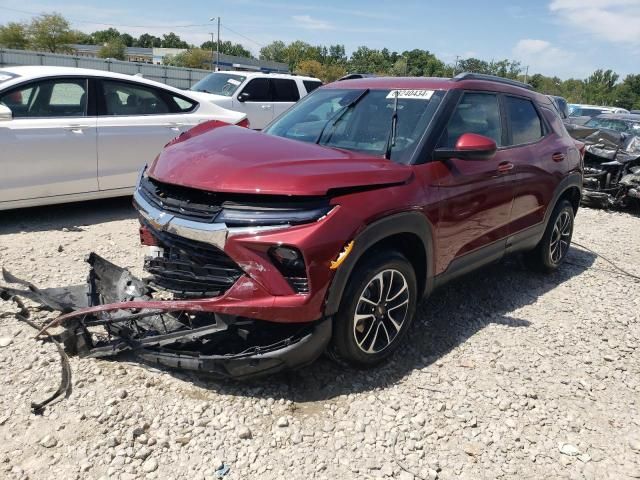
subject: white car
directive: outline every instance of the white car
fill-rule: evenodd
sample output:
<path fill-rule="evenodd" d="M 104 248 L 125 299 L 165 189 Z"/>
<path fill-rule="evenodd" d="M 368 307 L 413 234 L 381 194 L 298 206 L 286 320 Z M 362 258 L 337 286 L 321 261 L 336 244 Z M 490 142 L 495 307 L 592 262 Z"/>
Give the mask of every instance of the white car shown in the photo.
<path fill-rule="evenodd" d="M 283 74 L 258 73 L 254 72 L 223 71 L 210 74 L 191 87 L 190 91 L 196 94 L 207 94 L 199 98 L 209 98 L 219 106 L 247 114 L 251 128 L 261 130 L 301 98 L 322 85 L 318 78 Z"/>
<path fill-rule="evenodd" d="M 225 109 L 213 103 L 194 96 L 189 92 L 139 77 L 94 70 L 60 67 L 25 66 L 0 69 L 0 210 L 132 194 L 139 170 L 159 153 L 165 144 L 185 130 L 205 121 L 217 120 L 248 127 L 245 114 Z"/>

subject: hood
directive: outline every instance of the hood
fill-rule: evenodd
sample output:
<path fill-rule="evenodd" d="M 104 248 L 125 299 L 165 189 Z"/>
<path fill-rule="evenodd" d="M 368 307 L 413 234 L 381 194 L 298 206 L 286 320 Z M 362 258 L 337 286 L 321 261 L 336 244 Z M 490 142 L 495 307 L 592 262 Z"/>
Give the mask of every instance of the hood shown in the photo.
<path fill-rule="evenodd" d="M 412 167 L 397 164 L 380 157 L 326 147 L 264 134 L 240 127 L 215 123 L 209 130 L 190 131 L 167 146 L 154 162 L 149 170 L 149 175 L 162 182 L 216 192 L 314 196 L 327 194 L 328 190 L 368 186 L 377 186 L 404 183 L 412 177 Z"/>

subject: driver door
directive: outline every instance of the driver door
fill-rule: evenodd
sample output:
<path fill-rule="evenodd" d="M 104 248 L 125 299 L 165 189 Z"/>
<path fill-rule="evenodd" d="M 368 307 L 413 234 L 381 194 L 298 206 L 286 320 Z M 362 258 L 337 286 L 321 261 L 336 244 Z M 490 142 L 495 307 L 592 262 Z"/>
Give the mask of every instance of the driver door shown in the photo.
<path fill-rule="evenodd" d="M 511 151 L 501 149 L 507 139 L 501 112 L 499 96 L 495 93 L 473 92 L 464 92 L 453 112 L 437 147 L 453 148 L 461 134 L 472 133 L 486 136 L 497 142 L 498 150 L 493 158 L 486 160 L 466 160 L 454 158 L 445 160 L 437 160 L 440 174 L 438 184 L 440 203 L 437 236 L 443 253 L 439 258 L 436 273 L 442 272 L 450 266 L 454 270 L 472 266 L 478 259 L 485 261 L 490 257 L 499 258 L 504 254 L 513 199 L 513 190 L 503 177 L 509 170 Z"/>

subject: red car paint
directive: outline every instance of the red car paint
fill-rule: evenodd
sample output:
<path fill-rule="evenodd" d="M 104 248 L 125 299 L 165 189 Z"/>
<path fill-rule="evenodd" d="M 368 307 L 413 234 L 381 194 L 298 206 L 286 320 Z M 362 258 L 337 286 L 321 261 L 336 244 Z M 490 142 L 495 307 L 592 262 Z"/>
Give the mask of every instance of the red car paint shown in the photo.
<path fill-rule="evenodd" d="M 489 159 L 472 161 L 459 158 L 435 160 L 430 150 L 420 164 L 401 165 L 379 157 L 276 137 L 232 126 L 221 125 L 188 133 L 168 146 L 149 168 L 148 175 L 158 181 L 209 192 L 300 197 L 328 197 L 333 209 L 325 217 L 311 223 L 265 232 L 238 234 L 227 238 L 223 251 L 242 268 L 244 274 L 230 289 L 218 297 L 170 302 L 143 302 L 145 308 L 159 307 L 198 311 L 202 310 L 276 322 L 311 322 L 327 315 L 330 288 L 340 273 L 329 268 L 346 244 L 354 240 L 357 249 L 361 234 L 381 220 L 402 212 L 418 212 L 431 232 L 426 253 L 428 264 L 424 293 L 451 273 L 454 265 L 493 248 L 500 255 L 523 248 L 518 241 L 531 230 L 539 230 L 559 197 L 574 198 L 582 180 L 566 182 L 581 174 L 580 153 L 562 126 L 547 97 L 519 87 L 490 81 L 416 78 L 368 78 L 334 83 L 319 89 L 425 89 L 449 91 L 479 91 L 518 96 L 534 101 L 550 130 L 543 138 L 532 144 L 501 148 Z M 277 244 L 298 248 L 304 257 L 309 285 L 309 294 L 297 294 L 269 258 L 268 250 Z M 494 142 L 467 137 L 456 146 L 461 150 L 467 148 L 465 141 L 490 148 Z M 448 96 L 435 118 L 446 115 Z M 563 161 L 552 160 L 555 154 L 563 154 Z M 142 234 L 144 244 L 155 243 Z M 441 130 L 431 134 L 439 137 Z"/>
<path fill-rule="evenodd" d="M 366 185 L 403 183 L 412 176 L 412 168 L 393 163 L 381 158 L 262 134 L 256 131 L 222 124 L 200 134 L 186 135 L 184 141 L 180 138 L 166 148 L 157 161 L 153 163 L 149 171 L 150 176 L 164 182 L 208 191 L 238 193 L 253 193 L 287 195 L 326 195 L 327 190 Z"/>

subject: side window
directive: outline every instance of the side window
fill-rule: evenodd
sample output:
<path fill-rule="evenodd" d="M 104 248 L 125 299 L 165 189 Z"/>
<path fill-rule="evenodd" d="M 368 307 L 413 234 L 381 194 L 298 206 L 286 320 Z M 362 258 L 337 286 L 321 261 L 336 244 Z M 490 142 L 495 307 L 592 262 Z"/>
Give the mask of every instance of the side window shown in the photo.
<path fill-rule="evenodd" d="M 270 83 L 269 79 L 265 78 L 257 78 L 250 81 L 243 90 L 241 94 L 248 94 L 247 101 L 271 101 Z"/>
<path fill-rule="evenodd" d="M 189 112 L 195 108 L 196 104 L 196 103 L 186 99 L 182 97 L 174 96 L 172 98 L 180 112 Z"/>
<path fill-rule="evenodd" d="M 300 97 L 297 85 L 294 80 L 282 79 L 275 79 L 275 78 L 271 80 L 273 88 L 273 101 L 278 102 L 294 102 L 298 101 Z"/>
<path fill-rule="evenodd" d="M 103 114 L 117 116 L 148 115 L 155 115 L 171 113 L 171 110 L 160 91 L 150 87 L 136 85 L 131 83 L 108 80 L 102 80 L 105 111 Z"/>
<path fill-rule="evenodd" d="M 453 148 L 461 135 L 465 133 L 473 133 L 485 136 L 494 140 L 498 146 L 502 146 L 502 128 L 499 103 L 497 95 L 488 93 L 465 93 L 452 115 L 440 141 L 440 146 L 443 147 Z"/>
<path fill-rule="evenodd" d="M 308 94 L 309 93 L 310 93 L 321 86 L 322 86 L 322 83 L 317 81 L 304 80 L 303 83 Z"/>
<path fill-rule="evenodd" d="M 543 125 L 539 116 L 534 106 L 531 101 L 520 98 L 506 96 L 506 102 L 512 134 L 512 145 L 519 145 L 534 142 L 543 137 L 544 133 Z"/>
<path fill-rule="evenodd" d="M 39 118 L 74 117 L 85 116 L 87 111 L 87 79 L 57 79 L 32 83 L 10 91 L 0 96 L 0 103 L 6 106 L 12 110 L 14 118 Z"/>

